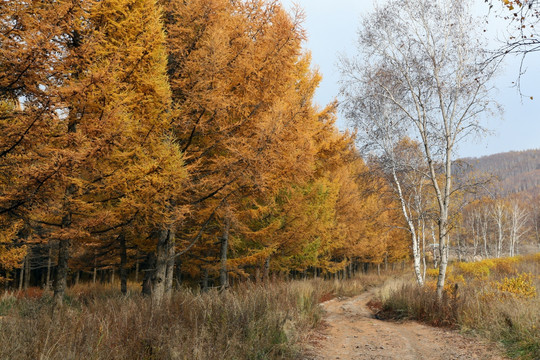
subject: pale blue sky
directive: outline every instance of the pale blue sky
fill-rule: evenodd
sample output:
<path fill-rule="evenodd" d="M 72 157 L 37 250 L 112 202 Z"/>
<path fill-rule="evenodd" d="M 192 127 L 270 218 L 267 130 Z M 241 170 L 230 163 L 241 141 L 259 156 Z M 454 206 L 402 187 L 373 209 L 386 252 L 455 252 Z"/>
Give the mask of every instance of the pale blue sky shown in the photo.
<path fill-rule="evenodd" d="M 526 61 L 527 72 L 522 78 L 522 93 L 535 97 L 532 101 L 528 98 L 521 98 L 513 86 L 518 74 L 519 58 L 508 58 L 494 83 L 498 90 L 493 96 L 502 106 L 504 110 L 502 117 L 490 119 L 486 124 L 493 131 L 492 135 L 477 140 L 471 139 L 457 150 L 462 157 L 478 156 L 507 151 L 540 148 L 540 65 L 540 53 L 529 55 Z M 324 78 L 316 95 L 316 101 L 322 106 L 336 98 L 339 90 L 339 73 L 337 69 L 338 54 L 354 54 L 354 45 L 361 16 L 369 12 L 373 7 L 373 1 L 365 0 L 282 0 L 286 7 L 291 7 L 294 2 L 303 9 L 306 17 L 304 25 L 308 36 L 306 47 L 312 52 L 313 64 L 318 67 Z M 490 16 L 490 24 L 488 28 L 488 36 L 495 40 L 507 24 L 501 20 Z M 476 13 L 486 15 L 488 10 L 484 0 L 476 0 Z M 337 124 L 342 130 L 347 126 L 341 118 Z M 485 27 L 482 23 L 477 26 Z"/>

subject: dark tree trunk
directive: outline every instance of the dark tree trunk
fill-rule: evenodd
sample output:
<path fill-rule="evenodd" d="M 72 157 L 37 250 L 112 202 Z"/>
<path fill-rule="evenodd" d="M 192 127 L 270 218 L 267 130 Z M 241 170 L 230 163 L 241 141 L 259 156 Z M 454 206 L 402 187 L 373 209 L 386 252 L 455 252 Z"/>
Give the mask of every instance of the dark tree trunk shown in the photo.
<path fill-rule="evenodd" d="M 208 281 L 209 273 L 208 268 L 204 268 L 201 275 L 202 277 L 201 281 L 202 291 L 204 292 L 208 291 Z"/>
<path fill-rule="evenodd" d="M 46 277 L 45 284 L 45 288 L 46 290 L 50 290 L 51 288 L 51 277 L 52 257 L 52 243 L 49 243 L 48 253 L 47 266 Z"/>
<path fill-rule="evenodd" d="M 22 291 L 23 287 L 24 278 L 26 262 L 26 257 L 25 257 L 22 262 L 21 267 L 19 273 L 19 281 L 18 290 L 19 292 Z"/>
<path fill-rule="evenodd" d="M 68 265 L 69 251 L 70 243 L 68 239 L 63 239 L 59 241 L 58 259 L 55 276 L 54 283 L 54 292 L 53 296 L 54 302 L 56 306 L 62 306 L 63 302 L 64 293 L 67 285 Z"/>
<path fill-rule="evenodd" d="M 271 256 L 268 256 L 265 260 L 263 270 L 263 276 L 264 282 L 268 282 L 269 281 L 270 269 L 270 264 Z"/>
<path fill-rule="evenodd" d="M 137 249 L 136 257 L 135 276 L 135 283 L 138 283 L 139 279 L 139 253 Z"/>
<path fill-rule="evenodd" d="M 70 239 L 60 239 L 59 241 L 58 258 L 55 276 L 53 298 L 54 302 L 57 307 L 62 306 L 65 290 L 67 286 L 68 264 L 70 245 Z M 71 217 L 73 215 L 68 211 L 64 216 L 62 220 L 62 228 L 70 228 L 72 221 Z M 76 191 L 75 185 L 71 184 L 66 190 L 66 197 L 70 197 Z"/>
<path fill-rule="evenodd" d="M 31 263 L 30 259 L 31 255 L 31 251 L 29 251 L 25 258 L 24 277 L 24 290 L 26 291 L 28 288 L 30 284 L 31 270 Z"/>
<path fill-rule="evenodd" d="M 228 287 L 228 278 L 227 259 L 228 245 L 230 226 L 230 219 L 228 215 L 224 218 L 224 226 L 223 233 L 221 238 L 220 259 L 220 287 L 222 291 Z"/>
<path fill-rule="evenodd" d="M 149 296 L 152 294 L 152 280 L 153 274 L 155 270 L 155 254 L 152 252 L 147 254 L 143 264 L 143 270 L 144 274 L 142 284 L 142 294 Z"/>
<path fill-rule="evenodd" d="M 127 293 L 127 268 L 126 270 L 127 262 L 127 250 L 125 237 L 122 233 L 119 237 L 120 245 L 120 271 L 121 289 L 121 293 L 124 295 L 128 294 Z"/>
<path fill-rule="evenodd" d="M 182 263 L 180 258 L 178 258 L 177 260 L 176 258 L 175 277 L 175 283 L 176 289 L 180 289 L 182 282 Z"/>

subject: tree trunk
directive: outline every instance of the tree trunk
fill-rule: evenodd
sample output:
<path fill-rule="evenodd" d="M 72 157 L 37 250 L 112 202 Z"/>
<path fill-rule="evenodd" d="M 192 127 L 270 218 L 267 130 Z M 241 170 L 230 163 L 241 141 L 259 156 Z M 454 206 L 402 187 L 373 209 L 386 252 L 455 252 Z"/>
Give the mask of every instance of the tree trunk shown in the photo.
<path fill-rule="evenodd" d="M 227 277 L 228 273 L 227 266 L 227 258 L 228 244 L 230 228 L 230 219 L 228 213 L 224 219 L 224 226 L 223 233 L 221 238 L 220 261 L 220 287 L 222 291 L 228 287 L 228 281 Z"/>
<path fill-rule="evenodd" d="M 59 307 L 63 305 L 63 298 L 67 284 L 68 264 L 70 245 L 70 239 L 60 239 L 59 241 L 58 258 L 55 276 L 55 280 L 53 286 L 54 290 L 53 299 L 55 306 Z M 62 219 L 62 228 L 69 228 L 71 225 L 72 219 L 71 221 L 72 214 L 68 210 Z M 76 189 L 75 185 L 72 184 L 66 188 L 66 198 L 70 197 L 71 195 L 75 193 Z"/>
<path fill-rule="evenodd" d="M 143 270 L 144 274 L 142 284 L 142 294 L 148 296 L 152 296 L 152 282 L 153 274 L 155 270 L 155 261 L 156 261 L 154 252 L 151 252 L 146 255 L 143 265 Z"/>
<path fill-rule="evenodd" d="M 53 287 L 54 287 L 54 291 L 53 298 L 56 307 L 63 305 L 63 299 L 65 291 L 67 285 L 68 265 L 69 251 L 70 243 L 68 239 L 61 239 L 59 242 L 58 259 L 55 276 Z"/>
<path fill-rule="evenodd" d="M 497 249 L 497 253 L 496 257 L 499 258 L 502 256 L 502 251 L 503 235 L 502 224 L 498 224 L 498 236 Z"/>
<path fill-rule="evenodd" d="M 437 245 L 434 227 L 433 224 L 433 222 L 431 222 L 431 231 L 433 243 L 433 265 L 434 269 L 438 268 L 438 263 L 440 254 L 440 250 L 438 247 L 437 251 L 435 250 L 438 246 Z"/>
<path fill-rule="evenodd" d="M 202 271 L 201 275 L 202 277 L 201 281 L 202 291 L 204 292 L 208 291 L 208 284 L 209 272 L 208 268 L 205 267 Z"/>
<path fill-rule="evenodd" d="M 423 266 L 422 273 L 422 282 L 425 283 L 426 273 L 427 268 L 426 263 L 426 250 L 425 252 L 426 246 L 426 228 L 425 219 L 422 218 L 422 224 L 421 228 L 422 236 L 421 257 L 422 261 L 422 268 Z"/>
<path fill-rule="evenodd" d="M 440 258 L 439 271 L 437 283 L 437 296 L 439 300 L 442 300 L 445 281 L 446 272 L 448 261 L 448 250 L 449 241 L 447 231 L 447 223 L 443 220 L 442 220 L 439 227 L 440 235 L 439 234 L 440 242 L 439 241 Z"/>
<path fill-rule="evenodd" d="M 139 279 L 139 253 L 137 249 L 136 258 L 135 275 L 135 283 L 138 283 Z"/>
<path fill-rule="evenodd" d="M 462 262 L 462 252 L 463 252 L 462 248 L 462 244 L 459 232 L 459 228 L 455 237 L 457 241 L 457 248 L 458 262 Z"/>
<path fill-rule="evenodd" d="M 155 255 L 156 259 L 155 264 L 155 269 L 152 278 L 152 301 L 156 306 L 160 305 L 164 297 L 165 291 L 165 281 L 167 266 L 167 262 L 169 254 L 170 229 L 161 229 L 159 233 L 158 241 L 156 247 Z"/>
<path fill-rule="evenodd" d="M 410 215 L 407 204 L 405 200 L 405 196 L 403 193 L 400 180 L 398 179 L 395 166 L 392 166 L 392 173 L 393 179 L 400 203 L 402 213 L 407 224 L 411 237 L 412 248 L 414 264 L 414 270 L 416 278 L 417 283 L 421 286 L 425 285 L 424 284 L 422 277 L 420 266 L 420 259 L 419 242 L 418 231 L 420 230 L 415 227 L 413 220 Z"/>
<path fill-rule="evenodd" d="M 46 278 L 45 287 L 46 290 L 50 290 L 51 288 L 50 278 L 51 273 L 52 261 L 52 245 L 53 244 L 49 243 L 48 253 L 47 266 Z"/>
<path fill-rule="evenodd" d="M 25 271 L 26 261 L 26 255 L 21 264 L 21 267 L 19 273 L 19 283 L 18 290 L 19 292 L 22 291 L 23 287 Z"/>
<path fill-rule="evenodd" d="M 31 263 L 30 261 L 31 251 L 29 251 L 26 256 L 25 259 L 26 265 L 25 263 L 24 271 L 25 275 L 24 278 L 24 290 L 26 291 L 30 285 L 31 269 Z"/>
<path fill-rule="evenodd" d="M 482 234 L 484 249 L 484 257 L 487 258 L 489 258 L 487 242 L 488 244 L 487 237 L 487 221 L 484 223 L 483 221 L 482 226 Z"/>
<path fill-rule="evenodd" d="M 127 293 L 127 268 L 126 270 L 127 262 L 127 251 L 126 242 L 124 234 L 119 235 L 120 245 L 120 271 L 121 289 L 121 293 L 124 295 L 128 294 Z"/>
<path fill-rule="evenodd" d="M 167 245 L 168 249 L 168 255 L 166 268 L 165 285 L 165 293 L 167 300 L 170 300 L 172 294 L 174 274 L 175 264 L 175 230 L 172 226 L 169 232 L 169 236 Z"/>
<path fill-rule="evenodd" d="M 176 289 L 180 289 L 182 282 L 182 263 L 180 258 L 176 259 L 176 265 L 175 272 L 176 274 L 175 279 L 175 283 Z"/>
<path fill-rule="evenodd" d="M 413 237 L 413 255 L 414 271 L 416 278 L 417 283 L 421 286 L 425 285 L 424 284 L 421 268 L 421 252 L 419 246 L 419 239 L 417 238 L 415 233 L 414 232 L 411 236 Z"/>
<path fill-rule="evenodd" d="M 269 282 L 270 268 L 270 263 L 271 257 L 270 255 L 266 257 L 263 268 L 263 280 L 265 283 Z"/>

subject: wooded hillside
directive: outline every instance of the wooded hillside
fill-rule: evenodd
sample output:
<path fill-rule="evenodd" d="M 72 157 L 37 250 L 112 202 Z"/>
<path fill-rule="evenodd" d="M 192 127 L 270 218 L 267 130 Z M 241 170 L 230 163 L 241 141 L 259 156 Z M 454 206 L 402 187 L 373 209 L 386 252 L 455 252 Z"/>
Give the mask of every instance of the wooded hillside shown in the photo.
<path fill-rule="evenodd" d="M 490 155 L 477 158 L 465 158 L 461 160 L 470 165 L 474 171 L 492 174 L 496 179 L 498 185 L 496 189 L 501 195 L 505 195 L 525 191 L 535 191 L 540 185 L 540 149 L 532 149 L 534 150 L 514 151 Z"/>

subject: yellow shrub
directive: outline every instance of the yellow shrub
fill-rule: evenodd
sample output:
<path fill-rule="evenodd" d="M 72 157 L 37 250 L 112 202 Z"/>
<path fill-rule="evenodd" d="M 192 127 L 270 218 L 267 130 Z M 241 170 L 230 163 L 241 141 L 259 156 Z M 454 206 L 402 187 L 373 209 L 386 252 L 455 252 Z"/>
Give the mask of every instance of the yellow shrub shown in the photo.
<path fill-rule="evenodd" d="M 437 281 L 435 280 L 427 280 L 424 286 L 428 289 L 435 291 L 437 286 Z"/>
<path fill-rule="evenodd" d="M 472 277 L 476 279 L 487 279 L 490 274 L 490 269 L 492 266 L 492 262 L 486 260 L 484 261 L 468 263 L 457 263 L 457 267 L 462 274 L 468 277 Z"/>
<path fill-rule="evenodd" d="M 466 281 L 463 275 L 459 274 L 460 275 L 455 274 L 451 274 L 447 277 L 446 282 L 449 284 L 466 284 Z"/>
<path fill-rule="evenodd" d="M 510 258 L 506 258 L 494 259 L 493 261 L 495 265 L 495 270 L 497 273 L 504 274 L 513 275 L 517 274 L 517 270 L 516 265 L 518 263 L 522 260 L 521 257 L 512 257 Z"/>
<path fill-rule="evenodd" d="M 462 274 L 453 274 L 451 273 L 446 279 L 444 289 L 445 292 L 450 295 L 454 297 L 457 295 L 458 288 L 460 288 L 464 285 L 466 285 L 466 281 Z"/>
<path fill-rule="evenodd" d="M 495 282 L 494 284 L 498 291 L 504 294 L 519 298 L 529 298 L 536 297 L 537 293 L 536 288 L 533 283 L 535 277 L 531 274 L 523 273 L 516 277 L 506 278 L 500 282 Z"/>
<path fill-rule="evenodd" d="M 538 253 L 532 254 L 524 257 L 524 260 L 527 260 L 535 262 L 540 262 L 540 252 Z"/>
<path fill-rule="evenodd" d="M 439 273 L 439 270 L 437 269 L 433 269 L 431 268 L 426 270 L 426 277 L 435 278 L 437 278 Z"/>

